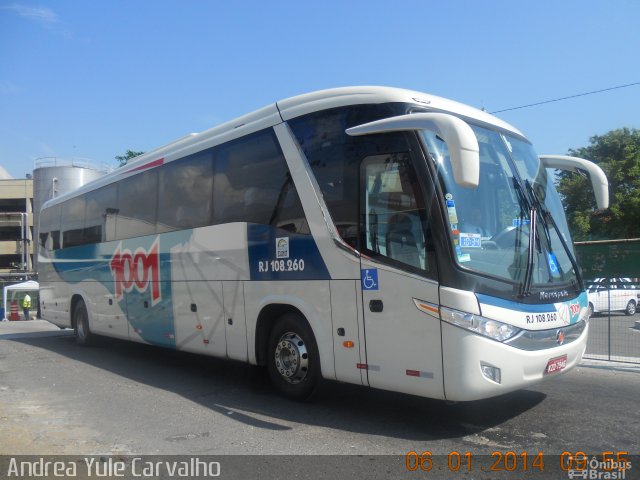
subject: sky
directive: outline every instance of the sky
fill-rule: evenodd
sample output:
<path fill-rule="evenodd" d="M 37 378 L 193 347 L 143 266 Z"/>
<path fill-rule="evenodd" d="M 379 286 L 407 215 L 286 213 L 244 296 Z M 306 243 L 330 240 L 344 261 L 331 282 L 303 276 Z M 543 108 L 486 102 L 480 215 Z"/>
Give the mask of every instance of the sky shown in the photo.
<path fill-rule="evenodd" d="M 40 1 L 0 0 L 0 163 L 14 178 L 25 178 L 38 158 L 86 159 L 116 167 L 115 157 L 128 150 L 147 151 L 192 132 L 199 132 L 284 98 L 325 88 L 361 85 L 381 85 L 407 88 L 450 98 L 490 112 L 640 81 L 640 0 L 434 1 L 337 1 L 263 0 L 259 1 L 149 0 Z M 569 149 L 588 145 L 590 137 L 623 127 L 640 128 L 640 84 L 630 87 L 497 114 L 529 136 L 539 154 L 565 154 Z"/>

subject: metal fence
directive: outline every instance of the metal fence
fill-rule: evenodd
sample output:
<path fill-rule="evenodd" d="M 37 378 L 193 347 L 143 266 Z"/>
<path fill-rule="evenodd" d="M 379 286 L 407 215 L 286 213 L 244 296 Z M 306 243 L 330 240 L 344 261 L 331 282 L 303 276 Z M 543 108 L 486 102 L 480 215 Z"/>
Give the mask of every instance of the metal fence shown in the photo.
<path fill-rule="evenodd" d="M 587 347 L 585 354 L 586 358 L 635 363 L 640 363 L 640 239 L 576 243 L 576 250 L 586 283 L 590 306 L 593 310 Z"/>
<path fill-rule="evenodd" d="M 586 283 L 588 287 L 589 305 L 594 311 L 591 317 L 588 342 L 585 357 L 589 358 L 623 362 L 640 363 L 640 309 L 638 305 L 640 301 L 640 285 L 630 278 L 620 277 L 614 277 Z"/>

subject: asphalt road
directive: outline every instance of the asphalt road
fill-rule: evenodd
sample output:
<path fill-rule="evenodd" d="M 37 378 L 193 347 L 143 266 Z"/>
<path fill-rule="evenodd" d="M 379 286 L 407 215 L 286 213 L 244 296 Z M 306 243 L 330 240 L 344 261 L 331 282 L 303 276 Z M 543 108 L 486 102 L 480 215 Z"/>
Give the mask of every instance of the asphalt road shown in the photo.
<path fill-rule="evenodd" d="M 120 341 L 102 340 L 96 347 L 77 347 L 70 332 L 34 327 L 33 332 L 8 335 L 0 328 L 0 454 L 148 454 L 253 455 L 276 454 L 330 455 L 351 454 L 361 459 L 376 455 L 404 455 L 410 451 L 430 451 L 434 454 L 468 451 L 478 455 L 499 451 L 532 452 L 555 456 L 565 451 L 624 451 L 640 454 L 640 417 L 638 409 L 640 394 L 640 369 L 587 365 L 531 388 L 489 400 L 454 404 L 327 381 L 312 403 L 298 403 L 281 398 L 274 392 L 261 369 L 241 364 Z"/>

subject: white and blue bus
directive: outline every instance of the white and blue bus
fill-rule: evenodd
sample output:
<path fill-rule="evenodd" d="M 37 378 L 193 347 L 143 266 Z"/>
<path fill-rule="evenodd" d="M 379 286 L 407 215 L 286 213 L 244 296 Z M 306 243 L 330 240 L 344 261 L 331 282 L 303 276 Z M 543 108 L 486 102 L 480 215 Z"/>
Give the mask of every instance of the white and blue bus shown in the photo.
<path fill-rule="evenodd" d="M 576 366 L 585 350 L 588 328 L 588 301 L 561 202 L 548 167 L 588 172 L 600 208 L 608 204 L 607 179 L 599 168 L 586 160 L 561 156 L 537 156 L 527 138 L 512 126 L 482 111 L 428 94 L 386 87 L 350 87 L 316 92 L 284 100 L 207 131 L 185 137 L 153 151 L 83 187 L 47 202 L 41 211 L 39 262 L 42 317 L 60 326 L 74 328 L 78 344 L 86 344 L 97 334 L 266 366 L 276 388 L 292 398 L 309 398 L 322 378 L 434 398 L 461 401 L 485 398 L 522 388 Z"/>

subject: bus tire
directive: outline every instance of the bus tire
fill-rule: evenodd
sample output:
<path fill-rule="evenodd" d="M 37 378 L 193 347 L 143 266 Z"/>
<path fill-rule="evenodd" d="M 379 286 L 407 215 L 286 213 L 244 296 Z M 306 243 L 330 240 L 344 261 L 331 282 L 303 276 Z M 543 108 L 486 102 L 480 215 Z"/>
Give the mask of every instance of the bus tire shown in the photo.
<path fill-rule="evenodd" d="M 83 300 L 79 300 L 75 306 L 74 311 L 74 332 L 77 345 L 87 346 L 93 343 L 94 337 L 90 330 L 88 318 L 88 314 L 86 306 Z"/>
<path fill-rule="evenodd" d="M 312 331 L 309 325 L 301 315 L 291 312 L 279 317 L 269 335 L 267 365 L 271 381 L 278 391 L 285 396 L 297 400 L 307 400 L 311 398 L 317 388 L 320 378 L 320 360 L 317 345 Z"/>

